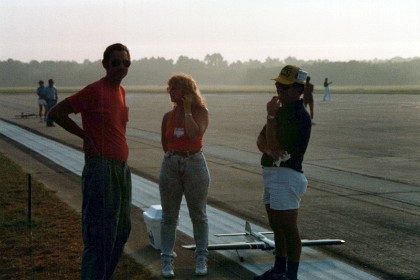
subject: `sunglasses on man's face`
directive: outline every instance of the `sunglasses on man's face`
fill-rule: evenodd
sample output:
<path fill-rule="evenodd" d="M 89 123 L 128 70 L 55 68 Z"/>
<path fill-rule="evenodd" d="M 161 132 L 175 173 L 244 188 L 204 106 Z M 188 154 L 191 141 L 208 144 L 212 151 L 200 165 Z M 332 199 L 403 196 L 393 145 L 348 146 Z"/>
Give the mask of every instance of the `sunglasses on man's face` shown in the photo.
<path fill-rule="evenodd" d="M 292 85 L 286 85 L 278 83 L 275 84 L 276 88 L 281 90 L 286 91 L 290 88 L 293 87 L 293 83 Z"/>
<path fill-rule="evenodd" d="M 295 83 L 290 85 L 286 85 L 278 83 L 275 84 L 275 85 L 278 90 L 288 91 L 291 88 L 296 88 L 300 86 L 300 85 Z"/>
<path fill-rule="evenodd" d="M 130 67 L 131 63 L 129 60 L 122 60 L 124 61 L 116 60 L 112 60 L 111 62 L 111 66 L 114 67 L 119 67 L 122 63 L 123 65 L 123 66 L 127 68 Z"/>

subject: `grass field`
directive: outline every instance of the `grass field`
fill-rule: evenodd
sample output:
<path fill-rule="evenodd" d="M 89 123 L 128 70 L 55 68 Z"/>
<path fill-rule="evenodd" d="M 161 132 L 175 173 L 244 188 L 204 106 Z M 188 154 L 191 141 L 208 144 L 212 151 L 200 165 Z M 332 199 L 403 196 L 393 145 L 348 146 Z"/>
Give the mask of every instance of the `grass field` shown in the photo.
<path fill-rule="evenodd" d="M 12 279 L 80 279 L 81 254 L 83 247 L 81 233 L 80 215 L 66 204 L 59 200 L 55 194 L 37 181 L 32 181 L 32 223 L 28 224 L 28 190 L 28 175 L 17 165 L 0 153 L 0 169 L 2 173 L 0 177 L 0 272 L 1 280 Z M 115 279 L 130 279 L 137 280 L 150 279 L 151 274 L 127 255 L 124 255 L 118 267 Z"/>
<path fill-rule="evenodd" d="M 330 86 L 332 94 L 420 94 L 420 85 L 392 86 L 339 86 L 334 85 Z M 230 86 L 199 85 L 202 93 L 272 93 L 274 90 L 274 85 L 260 86 L 228 85 Z M 127 92 L 134 93 L 162 93 L 166 92 L 166 85 L 158 86 L 152 85 L 154 86 L 124 86 Z M 35 93 L 37 87 L 0 87 L 0 94 L 5 93 L 13 93 L 20 94 Z M 73 93 L 83 88 L 83 86 L 77 87 L 63 87 L 57 86 L 59 93 Z M 323 86 L 315 86 L 314 94 L 319 94 L 323 93 Z"/>

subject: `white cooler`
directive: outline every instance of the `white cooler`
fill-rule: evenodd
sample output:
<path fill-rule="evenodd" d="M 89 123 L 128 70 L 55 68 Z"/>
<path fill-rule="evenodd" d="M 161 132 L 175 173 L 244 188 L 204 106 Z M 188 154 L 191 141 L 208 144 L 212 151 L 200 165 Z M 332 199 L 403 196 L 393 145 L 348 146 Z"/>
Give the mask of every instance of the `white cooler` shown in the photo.
<path fill-rule="evenodd" d="M 161 205 L 151 205 L 147 211 L 143 213 L 144 220 L 146 224 L 149 240 L 152 246 L 156 249 L 160 250 L 161 242 L 161 237 L 160 233 L 162 214 L 162 210 Z"/>

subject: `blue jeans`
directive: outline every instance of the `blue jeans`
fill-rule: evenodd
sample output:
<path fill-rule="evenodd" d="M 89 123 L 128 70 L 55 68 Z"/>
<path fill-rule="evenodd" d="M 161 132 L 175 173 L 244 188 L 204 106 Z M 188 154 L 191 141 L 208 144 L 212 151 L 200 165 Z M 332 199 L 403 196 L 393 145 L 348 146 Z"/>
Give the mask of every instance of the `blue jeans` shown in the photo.
<path fill-rule="evenodd" d="M 45 101 L 47 102 L 47 111 L 48 113 L 50 109 L 56 105 L 57 101 L 58 100 L 49 100 Z M 47 121 L 47 125 L 50 126 L 54 124 L 53 120 L 52 120 L 48 118 Z"/>
<path fill-rule="evenodd" d="M 183 195 L 185 195 L 190 217 L 193 227 L 193 233 L 196 246 L 195 256 L 208 256 L 208 220 L 206 212 L 207 197 L 210 179 L 206 161 L 202 151 L 188 157 L 177 156 L 169 152 L 165 154 L 161 167 L 159 188 L 162 208 L 161 235 L 161 250 L 162 256 L 173 257 L 173 250 L 176 238 L 176 229 L 178 221 L 180 207 Z"/>
<path fill-rule="evenodd" d="M 129 236 L 131 228 L 130 212 L 131 210 L 131 173 L 126 163 L 117 161 L 109 160 L 100 157 L 86 158 L 86 161 L 82 176 L 83 203 L 82 208 L 82 226 L 84 249 L 82 259 L 81 276 L 81 280 L 96 279 L 105 280 L 112 279 L 117 264 L 123 252 L 124 246 Z"/>

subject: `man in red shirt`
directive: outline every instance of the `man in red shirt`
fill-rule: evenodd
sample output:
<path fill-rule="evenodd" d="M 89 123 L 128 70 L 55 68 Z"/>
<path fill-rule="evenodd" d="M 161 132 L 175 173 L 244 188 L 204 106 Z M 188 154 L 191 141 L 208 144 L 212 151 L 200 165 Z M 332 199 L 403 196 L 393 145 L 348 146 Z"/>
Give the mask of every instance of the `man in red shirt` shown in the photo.
<path fill-rule="evenodd" d="M 131 63 L 129 50 L 124 45 L 117 43 L 106 48 L 103 57 L 102 64 L 106 71 L 105 77 L 87 86 L 83 89 L 59 103 L 49 111 L 48 116 L 58 124 L 71 133 L 76 135 L 83 139 L 83 148 L 85 156 L 85 164 L 82 176 L 82 189 L 83 193 L 82 218 L 84 248 L 82 260 L 81 279 L 112 279 L 116 267 L 130 233 L 131 227 L 130 215 L 131 201 L 131 172 L 127 165 L 128 153 L 128 147 L 126 137 L 126 125 L 128 121 L 128 108 L 125 102 L 125 89 L 119 85 L 127 73 Z M 82 127 L 72 120 L 68 115 L 81 113 L 82 121 Z"/>

